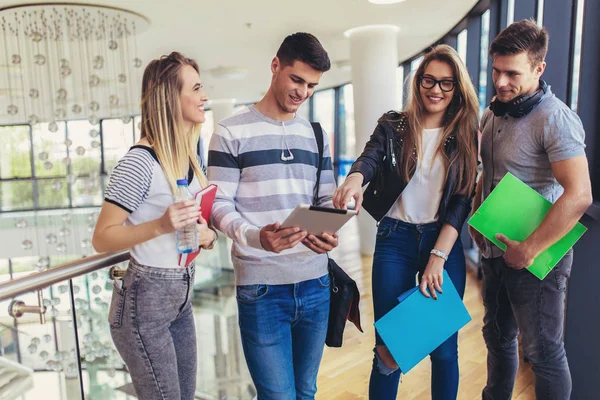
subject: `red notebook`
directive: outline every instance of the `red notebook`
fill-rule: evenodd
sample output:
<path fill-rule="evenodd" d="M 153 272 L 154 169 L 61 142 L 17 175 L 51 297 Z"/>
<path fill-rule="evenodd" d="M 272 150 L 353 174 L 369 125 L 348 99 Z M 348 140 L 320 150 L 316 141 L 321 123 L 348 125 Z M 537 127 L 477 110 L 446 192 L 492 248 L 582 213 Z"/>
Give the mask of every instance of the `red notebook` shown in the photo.
<path fill-rule="evenodd" d="M 211 184 L 206 187 L 195 195 L 196 202 L 198 203 L 201 209 L 201 214 L 204 219 L 208 222 L 210 222 L 210 217 L 212 208 L 217 191 L 217 185 Z M 200 252 L 200 247 L 198 250 L 194 252 L 185 254 L 180 254 L 179 261 L 179 266 L 184 267 L 188 267 L 189 265 L 196 257 Z"/>

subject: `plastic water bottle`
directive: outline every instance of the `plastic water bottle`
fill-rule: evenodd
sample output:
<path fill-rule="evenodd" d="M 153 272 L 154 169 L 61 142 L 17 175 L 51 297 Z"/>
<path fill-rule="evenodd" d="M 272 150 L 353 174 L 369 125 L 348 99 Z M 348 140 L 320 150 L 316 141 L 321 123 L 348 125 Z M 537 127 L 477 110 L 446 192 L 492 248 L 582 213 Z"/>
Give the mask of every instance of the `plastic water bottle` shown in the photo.
<path fill-rule="evenodd" d="M 196 223 L 191 223 L 176 231 L 176 244 L 178 253 L 185 254 L 193 252 L 198 249 L 198 236 L 196 227 Z M 173 201 L 178 202 L 190 200 L 195 200 L 188 188 L 188 184 L 187 179 L 177 180 L 177 189 Z"/>

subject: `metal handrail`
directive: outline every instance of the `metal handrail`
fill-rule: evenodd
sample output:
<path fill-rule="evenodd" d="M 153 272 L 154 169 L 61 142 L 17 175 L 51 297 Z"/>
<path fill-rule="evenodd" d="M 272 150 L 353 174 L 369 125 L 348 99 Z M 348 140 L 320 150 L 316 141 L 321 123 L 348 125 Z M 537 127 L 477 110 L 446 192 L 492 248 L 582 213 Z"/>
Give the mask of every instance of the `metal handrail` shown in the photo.
<path fill-rule="evenodd" d="M 0 302 L 20 295 L 42 289 L 62 281 L 68 280 L 85 274 L 129 260 L 130 256 L 129 250 L 122 250 L 124 251 L 109 253 L 103 253 L 76 260 L 41 272 L 35 273 L 13 280 L 0 284 Z"/>

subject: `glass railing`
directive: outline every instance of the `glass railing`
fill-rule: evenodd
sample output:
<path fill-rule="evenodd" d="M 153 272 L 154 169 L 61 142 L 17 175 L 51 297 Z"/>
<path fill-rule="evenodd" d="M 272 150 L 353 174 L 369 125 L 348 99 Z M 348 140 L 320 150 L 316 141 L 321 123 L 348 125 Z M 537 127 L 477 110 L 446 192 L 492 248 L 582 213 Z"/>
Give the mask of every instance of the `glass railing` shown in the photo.
<path fill-rule="evenodd" d="M 126 270 L 128 253 L 94 254 L 89 243 L 98 209 L 26 214 L 0 214 L 0 372 L 0 399 L 38 400 L 89 399 L 99 400 L 136 399 L 127 368 L 112 343 L 108 322 L 108 313 L 114 282 L 109 273 L 112 267 Z M 193 311 L 196 324 L 198 356 L 196 399 L 252 400 L 256 395 L 244 358 L 239 331 L 233 271 L 230 259 L 231 242 L 222 236 L 213 250 L 204 252 L 197 258 L 193 302 Z M 341 233 L 344 244 L 333 251 L 332 256 L 348 271 L 360 270 L 358 226 L 354 223 L 344 227 Z M 40 307 L 44 309 L 43 319 L 40 315 Z"/>
<path fill-rule="evenodd" d="M 38 272 L 28 274 L 21 272 L 19 277 L 4 281 L 0 286 L 0 331 L 0 399 L 41 399 L 126 398 L 126 396 L 106 396 L 103 390 L 101 375 L 92 361 L 102 360 L 103 364 L 101 368 L 106 374 L 116 376 L 116 370 L 124 370 L 123 363 L 111 344 L 106 322 L 106 293 L 110 283 L 105 267 L 128 257 L 127 251 L 112 256 L 97 255 Z M 10 263 L 9 275 L 14 272 Z"/>
<path fill-rule="evenodd" d="M 0 261 L 0 399 L 43 400 L 82 399 L 137 399 L 127 369 L 111 340 L 107 316 L 113 289 L 113 280 L 109 273 L 113 266 L 125 271 L 127 267 L 128 252 L 110 255 L 93 255 L 89 242 L 98 209 L 67 212 L 0 215 L 0 240 L 4 239 Z M 197 399 L 225 399 L 249 400 L 254 398 L 255 390 L 245 364 L 238 327 L 233 273 L 230 260 L 231 241 L 221 238 L 213 251 L 203 251 L 197 262 L 193 307 L 196 324 L 198 350 Z"/>

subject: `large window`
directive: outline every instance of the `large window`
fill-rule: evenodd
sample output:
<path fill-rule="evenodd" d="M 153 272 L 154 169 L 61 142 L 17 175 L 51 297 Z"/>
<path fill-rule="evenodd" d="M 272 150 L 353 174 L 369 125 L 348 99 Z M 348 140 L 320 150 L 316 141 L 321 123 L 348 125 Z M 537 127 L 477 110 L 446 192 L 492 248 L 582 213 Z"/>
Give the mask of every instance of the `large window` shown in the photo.
<path fill-rule="evenodd" d="M 348 84 L 340 87 L 340 105 L 338 118 L 340 119 L 339 126 L 339 147 L 338 174 L 338 184 L 347 175 L 352 163 L 356 157 L 356 145 L 353 96 L 353 84 Z"/>
<path fill-rule="evenodd" d="M 68 157 L 67 150 L 70 146 L 70 141 L 67 140 L 65 126 L 65 122 L 59 122 L 57 132 L 51 132 L 48 128 L 48 123 L 35 124 L 32 128 L 34 159 L 34 176 L 40 178 L 45 178 L 63 176 L 67 176 L 67 168 L 70 161 Z"/>
<path fill-rule="evenodd" d="M 414 59 L 410 62 L 410 72 L 407 76 L 405 82 L 406 95 L 403 97 L 407 99 L 407 104 L 412 93 L 412 84 L 413 78 L 424 57 L 422 54 Z"/>
<path fill-rule="evenodd" d="M 573 49 L 573 58 L 571 90 L 570 106 L 572 110 L 577 111 L 578 107 L 578 99 L 580 83 L 581 55 L 581 50 L 583 30 L 583 21 L 585 0 L 576 0 L 576 5 L 577 9 L 575 25 L 575 35 Z"/>
<path fill-rule="evenodd" d="M 411 73 L 417 70 L 423 60 L 424 56 L 422 54 L 411 61 L 410 66 Z"/>
<path fill-rule="evenodd" d="M 2 137 L 2 146 L 0 146 L 0 210 L 4 211 L 11 210 L 33 208 L 33 192 L 31 148 L 30 131 L 29 126 L 5 126 L 0 128 L 0 137 Z"/>
<path fill-rule="evenodd" d="M 0 134 L 3 139 L 3 145 L 0 149 L 0 212 L 40 209 L 56 209 L 78 207 L 101 206 L 103 199 L 103 190 L 107 182 L 107 178 L 118 161 L 139 138 L 139 116 L 134 119 L 130 117 L 103 120 L 100 124 L 92 124 L 87 120 L 60 121 L 55 127 L 47 123 L 39 123 L 32 127 L 28 125 L 6 126 L 0 127 Z"/>
<path fill-rule="evenodd" d="M 467 59 L 467 37 L 468 33 L 467 29 L 463 29 L 457 36 L 457 51 L 464 64 L 466 65 Z"/>
<path fill-rule="evenodd" d="M 335 89 L 326 89 L 314 93 L 313 98 L 314 121 L 319 122 L 329 138 L 330 152 L 333 158 L 334 153 L 335 125 L 334 126 L 335 118 Z"/>
<path fill-rule="evenodd" d="M 101 124 L 102 128 L 102 140 L 104 148 L 104 164 L 105 172 L 110 173 L 120 158 L 122 158 L 130 147 L 134 145 L 134 121 L 131 117 L 126 119 L 111 119 L 103 120 Z"/>
<path fill-rule="evenodd" d="M 3 146 L 0 146 L 0 178 L 4 179 L 15 178 L 26 178 L 31 177 L 32 173 L 31 164 L 31 150 L 30 131 L 28 126 L 18 126 L 0 126 L 0 137 L 2 137 Z"/>
<path fill-rule="evenodd" d="M 537 7 L 536 18 L 538 26 L 543 26 L 544 3 L 544 0 L 537 0 Z"/>
<path fill-rule="evenodd" d="M 103 196 L 103 191 L 101 178 L 102 156 L 102 138 L 100 134 L 98 125 L 92 125 L 86 120 L 80 120 L 78 121 L 68 121 L 67 126 L 68 136 L 71 142 L 69 149 L 69 183 L 71 186 L 71 196 L 72 206 L 76 207 L 85 206 L 98 206 L 102 204 Z M 106 137 L 119 135 L 119 131 L 111 132 L 104 133 Z"/>
<path fill-rule="evenodd" d="M 482 14 L 481 19 L 480 58 L 479 87 L 479 92 L 478 94 L 480 106 L 480 118 L 487 106 L 488 64 L 489 58 L 488 54 L 489 48 L 490 22 L 490 11 L 488 10 Z"/>
<path fill-rule="evenodd" d="M 514 22 L 514 16 L 515 0 L 508 0 L 507 3 L 507 14 L 506 27 Z"/>

